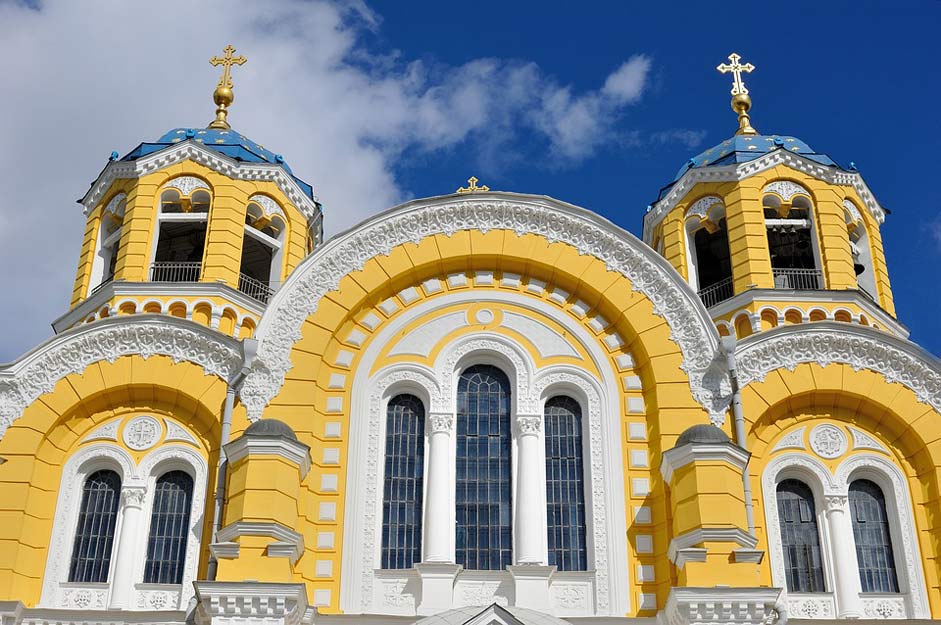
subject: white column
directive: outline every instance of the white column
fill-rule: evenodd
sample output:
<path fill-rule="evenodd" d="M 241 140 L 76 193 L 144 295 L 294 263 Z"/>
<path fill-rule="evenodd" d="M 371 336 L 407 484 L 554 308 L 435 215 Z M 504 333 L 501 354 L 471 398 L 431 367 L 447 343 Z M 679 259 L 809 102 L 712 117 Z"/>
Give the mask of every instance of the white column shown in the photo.
<path fill-rule="evenodd" d="M 543 551 L 543 537 L 545 533 L 543 526 L 543 499 L 541 495 L 545 490 L 539 464 L 544 461 L 539 449 L 542 418 L 538 416 L 518 416 L 516 421 L 519 429 L 517 471 L 517 519 L 515 520 L 517 541 L 517 552 L 516 563 L 521 564 L 545 564 L 545 555 Z"/>
<path fill-rule="evenodd" d="M 830 540 L 830 550 L 833 567 L 834 594 L 839 618 L 860 618 L 863 613 L 860 597 L 861 587 L 857 565 L 853 530 L 848 508 L 848 495 L 825 495 L 825 510 Z"/>
<path fill-rule="evenodd" d="M 424 528 L 424 562 L 453 562 L 453 555 L 451 549 L 451 538 L 453 527 L 450 521 L 452 517 L 450 508 L 451 476 L 451 449 L 450 440 L 454 419 L 452 414 L 431 414 L 429 420 L 430 426 L 428 476 L 426 494 Z"/>
<path fill-rule="evenodd" d="M 141 538 L 139 530 L 146 490 L 145 486 L 126 486 L 122 489 L 121 526 L 120 535 L 112 551 L 113 565 L 110 609 L 131 608 L 138 558 L 138 549 Z"/>

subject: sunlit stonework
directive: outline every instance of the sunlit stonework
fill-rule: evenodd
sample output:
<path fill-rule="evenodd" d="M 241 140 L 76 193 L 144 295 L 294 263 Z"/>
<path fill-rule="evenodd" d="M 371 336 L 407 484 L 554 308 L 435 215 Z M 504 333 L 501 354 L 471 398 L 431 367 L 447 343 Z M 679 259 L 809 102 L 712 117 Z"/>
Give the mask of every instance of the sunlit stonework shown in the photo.
<path fill-rule="evenodd" d="M 88 221 L 69 308 L 53 324 L 56 336 L 0 370 L 0 615 L 3 625 L 162 623 L 208 625 L 562 625 L 566 624 L 783 625 L 789 620 L 940 618 L 941 363 L 911 342 L 896 315 L 880 231 L 887 214 L 861 177 L 793 136 L 759 134 L 751 125 L 752 100 L 742 77 L 756 68 L 734 53 L 717 69 L 731 75 L 736 134 L 686 161 L 643 214 L 643 239 L 585 209 L 538 194 L 493 191 L 473 176 L 453 193 L 393 207 L 324 242 L 321 207 L 313 186 L 294 174 L 283 157 L 231 129 L 232 67 L 246 62 L 230 45 L 210 61 L 223 69 L 215 91 L 216 117 L 207 128 L 176 128 L 106 164 L 81 201 Z"/>

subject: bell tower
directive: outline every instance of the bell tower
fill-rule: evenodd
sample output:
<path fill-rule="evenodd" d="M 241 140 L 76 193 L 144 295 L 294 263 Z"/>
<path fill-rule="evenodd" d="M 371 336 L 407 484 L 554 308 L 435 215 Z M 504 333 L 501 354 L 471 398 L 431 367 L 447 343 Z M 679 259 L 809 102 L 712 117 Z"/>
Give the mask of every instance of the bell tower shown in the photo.
<path fill-rule="evenodd" d="M 231 45 L 209 62 L 223 70 L 213 96 L 217 114 L 207 128 L 174 128 L 154 141 L 142 143 L 121 158 L 116 151 L 80 202 L 88 219 L 69 311 L 52 323 L 56 332 L 105 317 L 128 314 L 156 313 L 188 318 L 239 338 L 251 337 L 270 298 L 298 263 L 322 241 L 322 210 L 311 185 L 296 177 L 282 156 L 247 138 L 229 126 L 228 114 L 234 98 L 231 68 L 247 62 Z"/>
<path fill-rule="evenodd" d="M 756 69 L 733 52 L 717 71 L 732 74 L 731 106 L 739 121 L 734 136 L 688 160 L 649 208 L 644 218 L 644 239 L 684 276 L 709 310 L 721 334 L 742 337 L 781 325 L 831 320 L 868 325 L 905 337 L 908 331 L 897 321 L 880 233 L 886 212 L 852 163 L 846 169 L 793 135 L 761 135 L 751 124 L 752 101 L 742 75 Z"/>

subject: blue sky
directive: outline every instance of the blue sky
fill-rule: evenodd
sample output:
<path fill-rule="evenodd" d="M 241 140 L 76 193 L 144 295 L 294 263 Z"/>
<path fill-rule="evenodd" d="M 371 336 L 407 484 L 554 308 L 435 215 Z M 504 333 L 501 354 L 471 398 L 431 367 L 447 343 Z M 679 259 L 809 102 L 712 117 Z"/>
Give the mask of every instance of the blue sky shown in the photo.
<path fill-rule="evenodd" d="M 206 60 L 231 41 L 250 61 L 235 71 L 236 101 L 230 118 L 235 128 L 286 157 L 298 175 L 314 183 L 325 205 L 328 236 L 402 200 L 451 192 L 474 173 L 492 188 L 548 195 L 589 208 L 639 235 L 644 208 L 690 156 L 729 137 L 737 126 L 729 105 L 729 79 L 713 69 L 734 50 L 758 67 L 746 80 L 754 101 L 753 124 L 763 134 L 793 134 L 845 165 L 853 160 L 882 204 L 893 212 L 882 229 L 899 316 L 917 342 L 936 354 L 941 353 L 939 280 L 935 268 L 941 260 L 941 214 L 934 185 L 934 158 L 940 146 L 938 117 L 941 3 L 806 2 L 730 4 L 728 10 L 713 3 L 391 2 L 273 0 L 263 3 L 169 1 L 147 5 L 101 0 L 25 3 L 0 0 L 0 72 L 7 86 L 0 107 L 0 133 L 11 148 L 0 152 L 0 262 L 17 270 L 5 274 L 0 324 L 18 330 L 0 341 L 0 361 L 11 360 L 52 334 L 48 323 L 66 311 L 85 218 L 75 204 L 113 150 L 123 153 L 173 127 L 205 125 L 212 117 L 211 91 L 218 75 Z"/>

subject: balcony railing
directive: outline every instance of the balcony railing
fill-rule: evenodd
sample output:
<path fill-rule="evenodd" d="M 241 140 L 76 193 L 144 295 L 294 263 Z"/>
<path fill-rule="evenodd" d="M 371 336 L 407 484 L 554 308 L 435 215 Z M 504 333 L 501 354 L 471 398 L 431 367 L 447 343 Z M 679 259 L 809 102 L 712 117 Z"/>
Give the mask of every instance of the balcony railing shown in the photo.
<path fill-rule="evenodd" d="M 200 278 L 201 262 L 158 261 L 151 264 L 151 282 L 197 282 Z"/>
<path fill-rule="evenodd" d="M 267 305 L 270 298 L 274 294 L 274 290 L 268 283 L 255 279 L 240 272 L 239 279 L 238 290 L 252 298 Z"/>
<path fill-rule="evenodd" d="M 733 282 L 732 277 L 728 277 L 703 289 L 699 290 L 698 294 L 704 305 L 709 308 L 730 298 L 734 295 Z"/>
<path fill-rule="evenodd" d="M 773 268 L 774 283 L 775 289 L 816 290 L 822 288 L 822 274 L 820 270 L 814 269 L 807 269 Z"/>

